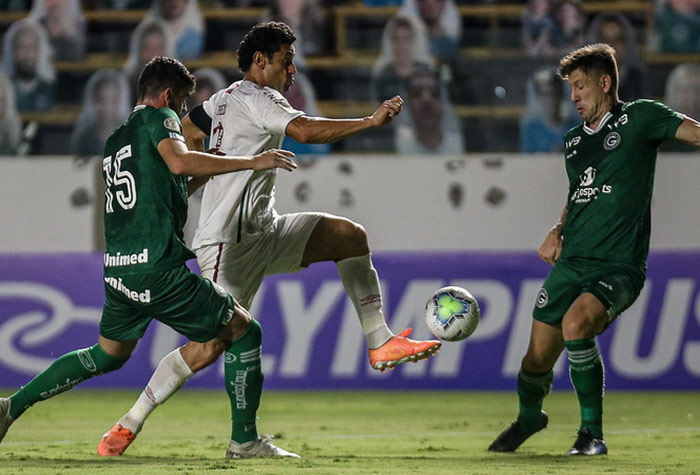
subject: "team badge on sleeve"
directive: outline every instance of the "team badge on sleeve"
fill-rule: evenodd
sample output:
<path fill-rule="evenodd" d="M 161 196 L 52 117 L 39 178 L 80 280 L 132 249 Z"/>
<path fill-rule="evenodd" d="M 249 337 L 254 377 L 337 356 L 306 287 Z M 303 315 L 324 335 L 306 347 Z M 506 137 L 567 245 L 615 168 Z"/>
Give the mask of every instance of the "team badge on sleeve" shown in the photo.
<path fill-rule="evenodd" d="M 177 120 L 171 117 L 169 117 L 165 119 L 163 123 L 164 127 L 170 130 L 180 133 L 180 128 Z"/>

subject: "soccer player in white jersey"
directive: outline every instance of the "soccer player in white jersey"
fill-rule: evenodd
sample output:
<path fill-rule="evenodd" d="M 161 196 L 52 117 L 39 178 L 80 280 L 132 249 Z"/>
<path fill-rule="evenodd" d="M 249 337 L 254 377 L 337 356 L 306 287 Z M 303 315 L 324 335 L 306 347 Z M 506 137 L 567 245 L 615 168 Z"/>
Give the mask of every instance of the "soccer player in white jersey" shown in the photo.
<path fill-rule="evenodd" d="M 345 288 L 356 309 L 369 349 L 370 365 L 381 372 L 404 362 L 425 359 L 440 348 L 439 341 L 415 341 L 407 338 L 410 328 L 395 336 L 389 329 L 382 313 L 382 300 L 378 275 L 372 264 L 367 235 L 362 226 L 348 219 L 324 213 L 296 213 L 279 215 L 273 210 L 275 172 L 241 172 L 224 180 L 216 177 L 207 180 L 202 200 L 200 220 L 193 244 L 202 275 L 221 285 L 245 307 L 249 307 L 265 275 L 296 272 L 316 262 L 334 261 Z M 189 148 L 203 149 L 204 138 L 209 137 L 211 147 L 230 154 L 253 154 L 280 146 L 286 135 L 301 143 L 331 143 L 362 131 L 387 124 L 400 112 L 403 102 L 399 95 L 385 102 L 369 117 L 357 119 L 330 119 L 310 116 L 292 108 L 282 94 L 291 86 L 296 69 L 294 63 L 294 32 L 284 23 L 270 22 L 256 25 L 243 39 L 237 51 L 240 70 L 245 78 L 217 92 L 182 120 Z M 262 336 L 260 324 L 253 319 L 244 336 L 234 342 L 226 353 L 225 379 L 233 413 L 233 428 L 226 458 L 245 458 L 267 456 L 299 457 L 278 447 L 257 433 L 256 416 L 262 390 L 263 376 L 260 363 Z M 191 374 L 173 369 L 168 356 L 162 360 L 141 396 L 128 413 L 101 440 L 98 452 L 107 455 L 121 455 L 139 431 L 149 413 L 179 388 Z M 184 348 L 198 347 L 204 356 L 208 354 L 207 345 L 190 341 Z M 190 181 L 192 190 L 201 182 Z"/>

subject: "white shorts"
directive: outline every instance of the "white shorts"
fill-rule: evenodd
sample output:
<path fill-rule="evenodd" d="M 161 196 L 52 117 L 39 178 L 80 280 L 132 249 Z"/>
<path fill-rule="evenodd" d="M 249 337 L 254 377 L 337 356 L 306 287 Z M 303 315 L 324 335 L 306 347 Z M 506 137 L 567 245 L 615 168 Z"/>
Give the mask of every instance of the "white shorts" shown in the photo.
<path fill-rule="evenodd" d="M 248 310 L 265 276 L 280 273 L 293 273 L 302 269 L 301 263 L 308 239 L 319 220 L 328 214 L 317 212 L 303 212 L 278 215 L 274 219 L 271 231 L 252 235 L 243 233 L 241 242 L 221 243 L 202 247 L 195 251 L 202 276 L 219 284 L 225 289 L 244 307 Z"/>

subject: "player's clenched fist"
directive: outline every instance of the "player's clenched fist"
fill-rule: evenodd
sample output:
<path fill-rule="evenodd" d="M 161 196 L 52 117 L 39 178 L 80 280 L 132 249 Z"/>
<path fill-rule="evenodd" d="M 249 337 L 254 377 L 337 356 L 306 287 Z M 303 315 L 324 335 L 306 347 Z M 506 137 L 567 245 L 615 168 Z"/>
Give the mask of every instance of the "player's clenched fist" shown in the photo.
<path fill-rule="evenodd" d="M 275 168 L 280 168 L 291 171 L 297 168 L 297 164 L 292 159 L 295 155 L 293 152 L 280 149 L 270 149 L 252 157 L 253 163 L 253 170 L 257 171 Z"/>
<path fill-rule="evenodd" d="M 404 102 L 402 98 L 398 95 L 397 95 L 392 98 L 384 101 L 374 113 L 371 118 L 377 125 L 383 125 L 389 123 L 394 117 L 400 113 Z"/>

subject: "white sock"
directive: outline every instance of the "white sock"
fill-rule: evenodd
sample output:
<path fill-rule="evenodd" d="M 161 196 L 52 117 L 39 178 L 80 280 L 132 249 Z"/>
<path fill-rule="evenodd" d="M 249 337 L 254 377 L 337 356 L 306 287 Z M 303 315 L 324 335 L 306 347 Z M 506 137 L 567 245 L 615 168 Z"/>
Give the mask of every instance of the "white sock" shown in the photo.
<path fill-rule="evenodd" d="M 118 421 L 121 425 L 136 434 L 140 431 L 146 419 L 157 406 L 163 403 L 183 385 L 193 373 L 182 357 L 178 348 L 162 358 L 146 387 L 128 413 Z"/>
<path fill-rule="evenodd" d="M 387 326 L 382 310 L 382 301 L 380 285 L 377 273 L 371 262 L 371 256 L 369 253 L 365 255 L 347 258 L 337 262 L 337 267 L 340 278 L 348 295 L 353 303 L 356 310 L 368 345 L 372 349 L 377 348 L 385 343 L 394 336 Z"/>

